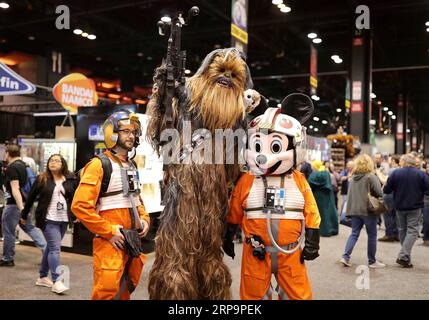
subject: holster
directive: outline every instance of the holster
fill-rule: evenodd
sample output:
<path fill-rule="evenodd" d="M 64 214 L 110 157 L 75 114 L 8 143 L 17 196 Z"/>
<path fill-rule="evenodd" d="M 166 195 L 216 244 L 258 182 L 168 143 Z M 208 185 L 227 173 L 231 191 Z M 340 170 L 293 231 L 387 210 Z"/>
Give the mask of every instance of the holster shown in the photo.
<path fill-rule="evenodd" d="M 123 235 L 125 239 L 125 246 L 124 250 L 127 255 L 131 257 L 135 258 L 139 257 L 142 251 L 142 246 L 138 231 L 134 229 L 120 229 L 120 231 Z"/>

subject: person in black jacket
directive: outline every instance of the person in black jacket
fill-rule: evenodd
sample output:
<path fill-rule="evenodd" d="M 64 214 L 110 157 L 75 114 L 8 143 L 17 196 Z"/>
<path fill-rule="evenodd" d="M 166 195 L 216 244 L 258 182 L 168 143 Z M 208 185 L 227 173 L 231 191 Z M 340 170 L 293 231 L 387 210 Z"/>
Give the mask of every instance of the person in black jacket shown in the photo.
<path fill-rule="evenodd" d="M 28 199 L 22 212 L 22 223 L 25 223 L 32 206 L 38 197 L 38 205 L 35 214 L 36 224 L 43 232 L 48 244 L 43 256 L 40 271 L 40 277 L 36 280 L 36 285 L 40 286 L 51 287 L 53 292 L 60 294 L 69 289 L 60 281 L 58 281 L 59 275 L 57 268 L 60 264 L 60 259 L 61 241 L 67 229 L 67 225 L 71 227 L 74 219 L 70 210 L 75 188 L 75 176 L 68 170 L 66 160 L 59 154 L 53 154 L 48 160 L 46 171 L 38 176 L 29 194 Z M 52 281 L 48 278 L 49 270 L 51 271 Z"/>

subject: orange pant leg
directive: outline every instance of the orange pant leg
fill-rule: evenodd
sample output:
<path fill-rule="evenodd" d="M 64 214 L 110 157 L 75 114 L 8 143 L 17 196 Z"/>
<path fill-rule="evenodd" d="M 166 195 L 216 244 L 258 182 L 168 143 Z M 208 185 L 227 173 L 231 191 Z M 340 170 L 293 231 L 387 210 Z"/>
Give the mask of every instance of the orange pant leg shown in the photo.
<path fill-rule="evenodd" d="M 113 300 L 119 290 L 121 277 L 125 266 L 125 256 L 124 252 L 113 247 L 108 240 L 96 237 L 93 241 L 93 254 L 94 260 L 93 267 L 94 273 L 92 299 L 95 300 Z"/>
<path fill-rule="evenodd" d="M 281 288 L 287 293 L 288 299 L 293 300 L 312 300 L 312 292 L 305 264 L 301 264 L 300 257 L 302 251 L 301 249 L 290 255 L 279 254 L 279 261 L 278 280 Z"/>
<path fill-rule="evenodd" d="M 270 285 L 271 274 L 270 263 L 269 259 L 260 260 L 252 254 L 252 247 L 247 244 L 243 244 L 243 250 L 241 274 L 240 295 L 241 300 L 261 300 L 266 293 Z"/>

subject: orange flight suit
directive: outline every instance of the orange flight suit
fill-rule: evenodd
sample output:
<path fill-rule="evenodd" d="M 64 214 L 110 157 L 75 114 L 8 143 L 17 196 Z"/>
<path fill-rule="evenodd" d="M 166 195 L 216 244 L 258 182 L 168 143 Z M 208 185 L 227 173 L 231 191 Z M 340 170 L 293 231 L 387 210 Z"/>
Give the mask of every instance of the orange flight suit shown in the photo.
<path fill-rule="evenodd" d="M 267 252 L 265 256 L 265 260 L 260 260 L 252 254 L 252 246 L 243 242 L 243 248 L 240 291 L 240 296 L 242 300 L 254 299 L 252 300 L 262 299 L 269 290 L 272 276 L 271 267 L 271 255 Z M 255 177 L 249 173 L 245 173 L 239 180 L 232 193 L 227 219 L 230 224 L 241 224 L 245 237 L 251 237 L 251 234 L 260 236 L 266 246 L 272 246 L 268 233 L 266 219 L 248 219 L 245 213 L 247 199 L 252 188 Z M 278 253 L 278 269 L 277 274 L 280 287 L 286 292 L 287 298 L 292 300 L 303 299 L 312 299 L 312 293 L 305 265 L 300 262 L 300 258 L 302 250 L 301 248 L 292 254 Z M 320 217 L 317 205 L 311 190 L 303 174 L 295 170 L 293 173 L 293 178 L 299 190 L 302 194 L 304 198 L 304 206 L 303 213 L 305 220 L 305 228 L 319 229 Z M 287 220 L 279 219 L 278 245 L 283 246 L 296 242 L 298 239 L 302 228 L 300 220 Z"/>
<path fill-rule="evenodd" d="M 123 273 L 128 257 L 123 250 L 116 249 L 108 240 L 114 236 L 117 232 L 117 226 L 120 225 L 125 229 L 130 229 L 131 225 L 130 212 L 128 208 L 118 209 L 113 209 L 96 212 L 96 204 L 101 188 L 103 173 L 102 165 L 100 160 L 95 158 L 87 164 L 82 172 L 80 184 L 75 193 L 72 205 L 72 210 L 76 217 L 96 236 L 93 240 L 93 258 L 94 282 L 92 296 L 92 300 L 109 300 L 113 299 L 119 291 L 121 277 Z M 144 263 L 146 259 L 145 255 L 141 254 L 139 258 L 135 258 L 131 263 L 129 269 L 129 276 L 135 288 L 139 281 Z M 150 220 L 149 216 L 146 212 L 144 205 L 139 205 L 137 208 L 141 219 L 146 221 L 150 226 Z M 120 297 L 121 301 L 130 299 L 130 294 L 126 288 Z M 112 154 L 106 150 L 106 155 L 114 161 Z M 137 229 L 137 221 L 135 225 Z"/>

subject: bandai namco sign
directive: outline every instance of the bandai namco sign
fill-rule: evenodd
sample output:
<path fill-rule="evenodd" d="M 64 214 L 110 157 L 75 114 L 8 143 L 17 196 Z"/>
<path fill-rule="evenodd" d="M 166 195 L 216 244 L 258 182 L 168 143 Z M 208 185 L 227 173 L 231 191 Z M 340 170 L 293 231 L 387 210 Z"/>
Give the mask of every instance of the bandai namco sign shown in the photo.
<path fill-rule="evenodd" d="M 53 91 L 53 95 L 58 102 L 68 111 L 73 114 L 77 114 L 77 108 L 80 106 L 93 106 L 97 105 L 98 97 L 94 81 L 81 74 L 77 73 L 73 73 L 63 78 L 54 86 Z"/>

